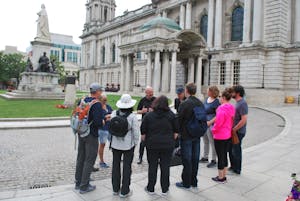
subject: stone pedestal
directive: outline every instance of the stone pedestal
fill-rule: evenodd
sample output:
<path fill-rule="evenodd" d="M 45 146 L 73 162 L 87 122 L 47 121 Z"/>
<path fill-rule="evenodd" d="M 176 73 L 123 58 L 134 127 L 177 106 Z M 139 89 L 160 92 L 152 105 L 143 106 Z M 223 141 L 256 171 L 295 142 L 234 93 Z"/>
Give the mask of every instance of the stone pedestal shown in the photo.
<path fill-rule="evenodd" d="M 25 72 L 21 74 L 21 80 L 20 82 L 17 90 L 12 92 L 7 93 L 2 97 L 9 99 L 64 99 L 64 94 L 62 91 L 62 87 L 58 84 L 59 76 L 58 74 L 49 73 L 37 72 Z"/>
<path fill-rule="evenodd" d="M 50 57 L 50 53 L 51 43 L 49 42 L 44 41 L 40 40 L 35 40 L 31 42 L 32 48 L 32 56 L 31 60 L 33 64 L 33 65 L 35 71 L 38 67 L 39 65 L 39 61 L 38 63 L 40 57 L 43 56 L 43 53 L 46 52 L 47 57 L 51 58 Z"/>
<path fill-rule="evenodd" d="M 76 99 L 76 77 L 74 76 L 68 76 L 66 79 L 65 95 L 65 99 L 64 104 L 65 105 L 69 107 L 70 107 L 74 106 Z"/>

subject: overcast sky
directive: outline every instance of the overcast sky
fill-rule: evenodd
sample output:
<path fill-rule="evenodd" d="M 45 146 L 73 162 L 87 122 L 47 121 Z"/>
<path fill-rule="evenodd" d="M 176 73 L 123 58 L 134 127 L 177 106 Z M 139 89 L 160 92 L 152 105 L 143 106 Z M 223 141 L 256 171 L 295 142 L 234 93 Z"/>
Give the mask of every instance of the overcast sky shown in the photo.
<path fill-rule="evenodd" d="M 81 42 L 78 37 L 81 35 L 86 16 L 85 9 L 85 4 L 87 0 L 14 0 L 1 0 L 0 5 L 0 24 L 1 28 L 0 35 L 0 50 L 4 50 L 5 45 L 18 46 L 18 50 L 25 51 L 30 44 L 30 41 L 32 41 L 36 35 L 37 26 L 36 21 L 38 17 L 37 14 L 40 10 L 41 4 L 45 4 L 48 15 L 50 32 L 63 34 L 72 35 L 76 44 Z M 151 2 L 151 0 L 116 0 L 117 8 L 116 15 L 121 15 L 126 10 L 133 10 Z"/>

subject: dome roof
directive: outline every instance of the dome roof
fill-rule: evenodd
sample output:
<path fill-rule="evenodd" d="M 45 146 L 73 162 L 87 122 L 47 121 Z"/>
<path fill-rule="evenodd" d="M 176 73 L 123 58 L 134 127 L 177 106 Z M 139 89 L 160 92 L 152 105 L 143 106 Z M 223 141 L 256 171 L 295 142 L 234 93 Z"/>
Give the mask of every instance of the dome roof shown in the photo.
<path fill-rule="evenodd" d="M 141 28 L 141 30 L 148 30 L 158 25 L 162 25 L 166 27 L 167 28 L 175 30 L 181 30 L 181 28 L 174 20 L 167 18 L 161 17 L 157 17 L 153 19 L 144 24 Z"/>

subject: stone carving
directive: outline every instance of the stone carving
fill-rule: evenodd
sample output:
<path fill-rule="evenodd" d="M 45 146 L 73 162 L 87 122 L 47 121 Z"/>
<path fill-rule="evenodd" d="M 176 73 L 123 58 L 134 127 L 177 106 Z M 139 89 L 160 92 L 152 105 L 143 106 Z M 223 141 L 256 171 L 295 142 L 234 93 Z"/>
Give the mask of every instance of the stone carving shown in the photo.
<path fill-rule="evenodd" d="M 34 72 L 50 72 L 49 64 L 50 62 L 48 61 L 50 61 L 46 54 L 46 52 L 44 52 L 43 56 L 40 57 L 38 63 L 39 63 L 38 66 L 37 70 Z"/>
<path fill-rule="evenodd" d="M 46 11 L 45 6 L 43 3 L 41 6 L 41 11 L 36 14 L 39 16 L 39 17 L 37 21 L 37 39 L 41 39 L 43 40 L 50 41 L 50 34 L 49 29 L 48 16 Z"/>
<path fill-rule="evenodd" d="M 25 72 L 33 72 L 33 65 L 29 57 L 27 60 L 27 62 Z"/>

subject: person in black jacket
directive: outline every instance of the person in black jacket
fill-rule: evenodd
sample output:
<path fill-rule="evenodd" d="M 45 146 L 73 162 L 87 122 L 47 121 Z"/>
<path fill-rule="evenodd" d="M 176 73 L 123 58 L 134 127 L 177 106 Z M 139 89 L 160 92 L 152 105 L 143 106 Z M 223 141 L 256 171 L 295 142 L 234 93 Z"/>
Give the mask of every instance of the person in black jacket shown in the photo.
<path fill-rule="evenodd" d="M 90 134 L 84 138 L 78 137 L 79 140 L 78 145 L 78 150 L 76 166 L 75 177 L 75 189 L 80 191 L 81 194 L 87 193 L 96 189 L 96 186 L 89 184 L 90 178 L 91 173 L 93 169 L 93 166 L 97 157 L 98 147 L 98 130 L 103 127 L 105 117 L 105 113 L 100 102 L 95 102 L 91 107 L 89 113 L 88 119 L 88 123 L 91 123 L 90 128 Z M 85 98 L 85 102 L 90 102 L 96 99 L 99 99 L 103 91 L 101 86 L 96 83 L 92 83 L 90 89 L 91 97 Z"/>
<path fill-rule="evenodd" d="M 145 115 L 150 112 L 153 111 L 152 106 L 153 101 L 157 98 L 153 95 L 154 93 L 153 88 L 149 86 L 147 86 L 145 90 L 145 97 L 142 98 L 139 103 L 137 108 L 137 112 L 138 114 L 142 114 L 142 118 L 144 118 Z M 144 141 L 141 140 L 139 150 L 139 158 L 137 164 L 142 164 L 143 158 L 144 153 L 145 145 Z"/>
<path fill-rule="evenodd" d="M 204 108 L 203 103 L 197 98 L 195 96 L 197 89 L 196 85 L 193 83 L 188 83 L 185 88 L 185 94 L 187 98 L 185 101 L 180 104 L 179 109 L 178 116 L 179 128 L 181 151 L 182 160 L 183 166 L 182 177 L 182 181 L 175 184 L 178 187 L 187 189 L 191 187 L 197 187 L 198 180 L 197 179 L 198 170 L 198 166 L 200 154 L 200 137 L 191 137 L 188 132 L 186 126 L 189 121 L 193 115 L 193 110 L 196 106 Z"/>
<path fill-rule="evenodd" d="M 181 103 L 186 99 L 185 97 L 184 88 L 181 87 L 176 89 L 177 98 L 175 98 L 174 103 L 174 107 L 178 114 L 178 110 Z"/>
<path fill-rule="evenodd" d="M 170 163 L 171 163 L 172 154 L 177 136 L 178 131 L 177 127 L 175 120 L 175 115 L 170 109 L 168 105 L 168 100 L 166 96 L 161 96 L 153 102 L 152 107 L 154 111 L 147 114 L 144 116 L 141 127 L 142 140 L 145 141 L 147 152 L 147 158 L 149 166 L 148 171 L 148 184 L 144 190 L 150 194 L 153 194 L 157 178 L 157 172 L 158 164 L 160 164 L 161 174 L 161 182 L 162 194 L 166 194 L 169 190 Z"/>

